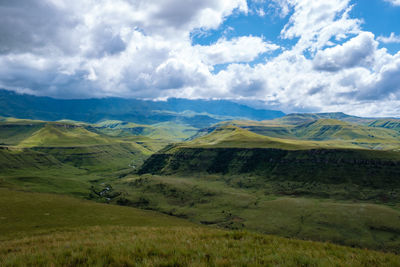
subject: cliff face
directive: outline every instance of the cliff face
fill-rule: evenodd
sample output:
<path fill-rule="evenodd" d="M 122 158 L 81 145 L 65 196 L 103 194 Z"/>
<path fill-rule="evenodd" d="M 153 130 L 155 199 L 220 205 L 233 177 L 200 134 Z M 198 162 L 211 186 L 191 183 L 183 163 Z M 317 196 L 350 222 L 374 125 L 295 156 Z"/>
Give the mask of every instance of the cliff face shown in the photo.
<path fill-rule="evenodd" d="M 245 175 L 261 177 L 266 180 L 283 180 L 305 182 L 316 182 L 333 184 L 344 183 L 350 183 L 363 186 L 382 188 L 396 186 L 400 186 L 400 160 L 397 152 L 359 150 L 331 149 L 296 150 L 292 151 L 277 149 L 221 148 L 180 148 L 171 153 L 165 152 L 152 155 L 139 170 L 139 174 L 151 173 L 156 174 L 179 174 L 183 175 L 200 174 Z"/>

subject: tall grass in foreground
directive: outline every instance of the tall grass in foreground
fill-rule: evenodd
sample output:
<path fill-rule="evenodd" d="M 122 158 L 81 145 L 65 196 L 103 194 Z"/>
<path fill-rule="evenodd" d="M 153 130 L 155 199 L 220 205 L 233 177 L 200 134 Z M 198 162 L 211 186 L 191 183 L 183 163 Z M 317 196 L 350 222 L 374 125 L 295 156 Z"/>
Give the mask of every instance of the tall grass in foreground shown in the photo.
<path fill-rule="evenodd" d="M 0 243 L 0 266 L 7 266 L 264 266 L 268 265 L 281 266 L 400 266 L 400 256 L 367 250 L 363 250 L 323 243 L 294 240 L 245 232 L 228 232 L 214 229 L 193 227 L 128 227 L 112 226 L 98 227 L 94 226 L 67 231 L 27 237 L 20 239 L 4 241 Z"/>

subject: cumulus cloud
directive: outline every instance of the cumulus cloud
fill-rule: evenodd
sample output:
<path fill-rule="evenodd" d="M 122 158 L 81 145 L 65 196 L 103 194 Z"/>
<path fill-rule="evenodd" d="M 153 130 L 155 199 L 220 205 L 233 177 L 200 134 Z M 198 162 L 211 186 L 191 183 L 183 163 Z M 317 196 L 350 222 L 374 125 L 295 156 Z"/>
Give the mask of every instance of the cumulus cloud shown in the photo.
<path fill-rule="evenodd" d="M 362 32 L 357 36 L 351 39 L 347 42 L 342 45 L 338 45 L 334 47 L 323 50 L 318 51 L 314 59 L 314 67 L 316 70 L 329 71 L 338 71 L 345 68 L 350 68 L 358 66 L 365 66 L 367 67 L 373 64 L 374 57 L 374 53 L 377 48 L 378 44 L 375 40 L 373 34 L 369 32 Z"/>
<path fill-rule="evenodd" d="M 207 46 L 201 46 L 197 45 L 196 48 L 204 59 L 205 62 L 212 65 L 229 63 L 236 62 L 250 62 L 257 58 L 261 54 L 279 49 L 280 48 L 278 45 L 266 42 L 262 38 L 258 37 L 250 36 L 244 36 L 242 37 L 234 38 L 231 40 L 227 40 L 223 38 L 219 40 L 214 44 Z"/>
<path fill-rule="evenodd" d="M 189 89 L 204 83 L 205 76 L 210 75 L 208 66 L 204 64 L 197 51 L 191 47 L 190 32 L 197 28 L 206 30 L 218 27 L 226 17 L 235 12 L 247 13 L 247 2 L 243 0 L 198 0 L 194 1 L 162 0 L 156 2 L 140 0 L 133 1 L 121 0 L 80 1 L 44 0 L 21 1 L 17 0 L 0 5 L 0 33 L 2 37 L 0 44 L 0 86 L 4 88 L 29 91 L 39 95 L 46 95 L 71 98 L 78 97 L 115 95 L 137 97 L 158 97 L 165 94 L 169 90 Z M 225 57 L 234 60 L 239 56 L 225 53 Z M 245 42 L 244 38 L 239 44 Z"/>
<path fill-rule="evenodd" d="M 384 44 L 397 41 L 397 35 L 375 38 L 373 33 L 363 31 L 361 20 L 350 17 L 351 0 L 316 1 L 310 0 L 195 0 L 191 1 L 177 0 L 148 1 L 144 0 L 33 0 L 29 1 L 15 0 L 0 3 L 0 87 L 33 94 L 69 98 L 116 96 L 154 99 L 172 97 L 199 98 L 219 98 L 266 101 L 268 105 L 288 112 L 311 111 L 343 111 L 358 115 L 400 115 L 400 53 L 391 56 L 384 48 L 378 48 L 378 41 Z M 289 17 L 280 35 L 283 41 L 291 39 L 294 46 L 283 48 L 263 36 L 238 36 L 228 39 L 222 35 L 211 45 L 195 45 L 189 36 L 197 31 L 205 32 L 219 30 L 223 22 L 232 15 L 256 15 Z M 227 67 L 213 74 L 213 68 L 220 63 Z"/>
<path fill-rule="evenodd" d="M 341 40 L 344 39 L 351 34 L 357 34 L 360 30 L 360 20 L 350 18 L 349 13 L 352 7 L 349 0 L 314 1 L 312 0 L 286 0 L 286 3 L 281 4 L 293 6 L 294 13 L 291 17 L 288 24 L 284 28 L 281 33 L 282 37 L 285 38 L 292 39 L 296 37 L 300 38 L 295 48 L 301 51 L 308 49 L 312 51 L 322 48 L 327 45 L 331 45 L 331 39 Z"/>
<path fill-rule="evenodd" d="M 400 53 L 396 54 L 398 55 L 393 56 L 392 62 L 388 64 L 383 66 L 380 70 L 365 77 L 362 77 L 359 86 L 358 86 L 354 96 L 358 99 L 365 100 L 378 100 L 382 99 L 395 100 L 400 100 Z"/>

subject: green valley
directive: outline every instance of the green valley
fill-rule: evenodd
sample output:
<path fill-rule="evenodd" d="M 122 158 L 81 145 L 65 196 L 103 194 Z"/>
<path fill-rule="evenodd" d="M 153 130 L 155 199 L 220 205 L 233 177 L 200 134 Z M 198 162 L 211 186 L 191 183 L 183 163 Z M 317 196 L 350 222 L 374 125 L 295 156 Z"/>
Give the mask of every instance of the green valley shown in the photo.
<path fill-rule="evenodd" d="M 213 264 L 239 264 L 244 262 L 246 257 L 254 257 L 266 264 L 323 264 L 330 253 L 340 253 L 331 260 L 342 265 L 347 255 L 353 255 L 356 264 L 366 264 L 367 257 L 353 247 L 382 251 L 368 253 L 378 265 L 393 263 L 400 248 L 400 134 L 395 127 L 385 127 L 335 118 L 312 117 L 313 120 L 295 122 L 290 116 L 268 121 L 237 120 L 218 123 L 202 129 L 174 122 L 149 125 L 120 121 L 106 121 L 91 123 L 63 120 L 55 122 L 3 118 L 0 124 L 0 180 L 3 222 L 0 258 L 7 265 L 17 265 L 23 262 L 36 263 L 41 260 L 66 265 L 75 263 L 88 264 L 104 264 L 105 260 L 114 264 L 172 264 L 178 262 L 203 266 L 205 254 Z M 261 251 L 267 251 L 281 241 L 289 252 L 285 256 L 279 253 L 272 258 L 248 251 L 251 241 L 265 240 L 256 247 Z M 212 248 L 202 247 L 201 241 L 188 248 L 179 246 L 176 236 L 189 240 L 216 240 Z M 212 250 L 220 248 L 226 241 L 239 249 L 240 256 L 232 257 L 230 253 L 212 254 Z M 173 252 L 160 245 L 154 246 L 156 233 L 158 242 L 173 242 L 178 251 Z M 43 242 L 32 255 L 27 252 L 30 248 L 23 242 Z M 51 240 L 55 238 L 72 245 L 70 250 L 61 249 Z M 116 248 L 111 248 L 112 235 L 122 243 Z M 4 249 L 18 245 L 22 248 L 5 254 Z M 293 245 L 305 251 L 303 256 L 294 252 Z M 191 250 L 200 250 L 203 256 L 193 256 Z M 126 239 L 122 236 L 136 236 L 137 240 Z M 320 241 L 345 246 L 324 245 Z M 309 250 L 320 251 L 318 258 Z M 146 246 L 139 249 L 137 241 Z M 65 257 L 65 250 L 73 254 Z"/>

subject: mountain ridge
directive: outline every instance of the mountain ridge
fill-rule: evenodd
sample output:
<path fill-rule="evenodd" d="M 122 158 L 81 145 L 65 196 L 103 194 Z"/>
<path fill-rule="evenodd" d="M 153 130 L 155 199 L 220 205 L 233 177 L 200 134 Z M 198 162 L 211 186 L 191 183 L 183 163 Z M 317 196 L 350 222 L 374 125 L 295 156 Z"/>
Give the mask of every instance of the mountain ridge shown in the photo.
<path fill-rule="evenodd" d="M 236 118 L 260 120 L 272 119 L 284 116 L 284 112 L 264 109 L 256 109 L 227 100 L 195 100 L 172 98 L 165 101 L 155 101 L 135 99 L 113 98 L 72 99 L 72 100 L 49 98 L 51 97 L 41 97 L 25 94 L 18 94 L 14 92 L 0 89 L 0 104 L 2 108 L 0 111 L 0 116 L 51 121 L 62 120 L 64 119 L 94 123 L 100 122 L 106 120 L 118 120 L 132 122 L 140 124 L 151 124 L 169 121 L 174 121 L 200 128 L 204 127 L 223 120 Z"/>

